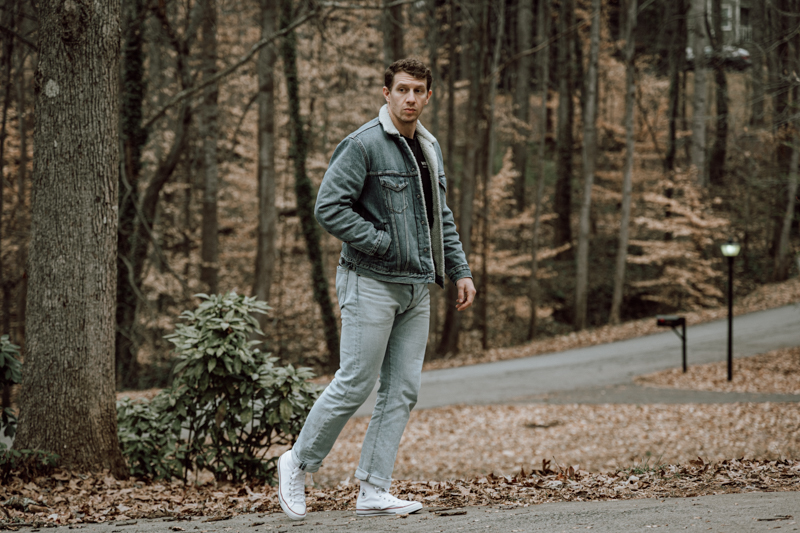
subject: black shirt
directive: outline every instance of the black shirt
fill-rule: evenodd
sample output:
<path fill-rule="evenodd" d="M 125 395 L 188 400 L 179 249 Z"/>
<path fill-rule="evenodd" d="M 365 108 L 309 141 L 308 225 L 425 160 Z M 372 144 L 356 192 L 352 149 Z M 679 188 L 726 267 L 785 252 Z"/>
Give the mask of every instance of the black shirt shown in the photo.
<path fill-rule="evenodd" d="M 413 139 L 403 136 L 411 149 L 421 173 L 423 193 L 425 202 L 426 212 L 429 229 L 433 224 L 432 197 L 432 190 L 431 185 L 430 172 L 421 147 L 418 142 L 416 136 Z"/>

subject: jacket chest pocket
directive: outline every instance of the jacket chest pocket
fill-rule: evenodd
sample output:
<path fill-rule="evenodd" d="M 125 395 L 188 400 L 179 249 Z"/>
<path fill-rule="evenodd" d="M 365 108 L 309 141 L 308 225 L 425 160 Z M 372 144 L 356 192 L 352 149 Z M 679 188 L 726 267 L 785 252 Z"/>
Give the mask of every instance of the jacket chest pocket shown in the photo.
<path fill-rule="evenodd" d="M 408 206 L 407 193 L 408 180 L 404 180 L 385 177 L 380 178 L 384 200 L 389 210 L 395 213 L 401 213 L 405 211 Z"/>

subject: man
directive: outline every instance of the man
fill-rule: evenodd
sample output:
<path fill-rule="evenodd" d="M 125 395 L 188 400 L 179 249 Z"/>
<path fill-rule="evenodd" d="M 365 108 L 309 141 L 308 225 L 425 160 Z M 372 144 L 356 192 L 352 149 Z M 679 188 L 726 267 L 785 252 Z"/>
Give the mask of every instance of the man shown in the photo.
<path fill-rule="evenodd" d="M 385 73 L 383 92 L 386 102 L 378 116 L 347 137 L 335 150 L 318 194 L 315 213 L 320 225 L 343 242 L 335 284 L 342 317 L 340 369 L 313 407 L 293 448 L 278 458 L 279 504 L 290 518 L 298 520 L 305 518 L 305 472 L 316 472 L 347 421 L 365 401 L 381 375 L 376 405 L 362 446 L 360 462 L 354 476 L 362 482 L 356 506 L 358 515 L 387 515 L 416 512 L 423 506 L 390 495 L 391 476 L 400 440 L 417 397 L 428 333 L 430 311 L 429 282 L 443 286 L 445 273 L 458 287 L 457 310 L 462 311 L 471 306 L 476 293 L 450 208 L 445 203 L 446 182 L 439 143 L 417 120 L 431 97 L 431 71 L 420 61 L 405 58 L 390 65 Z"/>

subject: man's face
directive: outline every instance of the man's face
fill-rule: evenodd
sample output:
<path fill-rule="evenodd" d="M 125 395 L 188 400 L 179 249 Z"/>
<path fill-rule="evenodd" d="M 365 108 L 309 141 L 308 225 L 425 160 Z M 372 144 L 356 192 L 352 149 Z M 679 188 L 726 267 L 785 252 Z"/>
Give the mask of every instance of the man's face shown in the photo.
<path fill-rule="evenodd" d="M 388 105 L 389 112 L 394 119 L 402 123 L 412 123 L 416 122 L 432 94 L 432 91 L 427 90 L 426 80 L 416 78 L 405 72 L 399 72 L 394 75 L 393 85 L 391 89 L 384 87 L 383 92 Z"/>

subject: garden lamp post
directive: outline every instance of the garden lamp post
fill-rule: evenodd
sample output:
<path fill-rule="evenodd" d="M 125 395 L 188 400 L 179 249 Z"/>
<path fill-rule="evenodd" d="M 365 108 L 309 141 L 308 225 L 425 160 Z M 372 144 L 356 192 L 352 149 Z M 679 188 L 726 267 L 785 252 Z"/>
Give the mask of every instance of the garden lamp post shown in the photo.
<path fill-rule="evenodd" d="M 733 320 L 733 311 L 732 307 L 733 295 L 733 260 L 738 255 L 741 247 L 731 239 L 720 247 L 723 255 L 728 258 L 728 329 L 727 362 L 727 377 L 728 381 L 732 381 L 733 371 L 732 342 Z"/>

